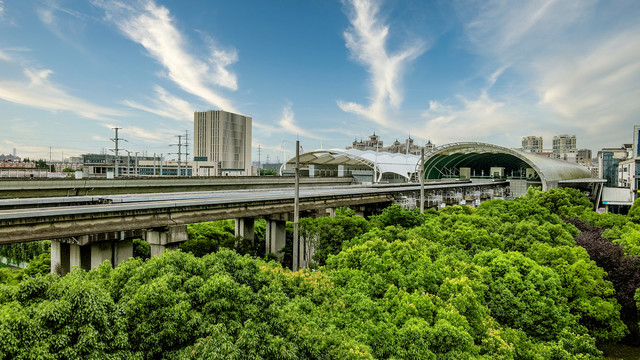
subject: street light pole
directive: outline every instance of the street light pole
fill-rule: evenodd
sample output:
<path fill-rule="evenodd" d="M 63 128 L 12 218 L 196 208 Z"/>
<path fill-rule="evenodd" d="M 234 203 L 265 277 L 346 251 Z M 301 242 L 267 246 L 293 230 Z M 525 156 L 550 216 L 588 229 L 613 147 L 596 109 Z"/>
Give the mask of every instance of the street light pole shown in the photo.
<path fill-rule="evenodd" d="M 299 175 L 299 164 L 300 150 L 299 139 L 296 142 L 296 152 L 295 175 L 295 186 L 294 209 L 293 239 L 293 242 L 292 271 L 297 271 L 299 267 L 300 260 L 299 253 L 299 246 L 300 248 L 299 239 Z"/>
<path fill-rule="evenodd" d="M 421 150 L 421 157 L 419 173 L 420 179 L 420 213 L 424 215 L 424 146 Z"/>

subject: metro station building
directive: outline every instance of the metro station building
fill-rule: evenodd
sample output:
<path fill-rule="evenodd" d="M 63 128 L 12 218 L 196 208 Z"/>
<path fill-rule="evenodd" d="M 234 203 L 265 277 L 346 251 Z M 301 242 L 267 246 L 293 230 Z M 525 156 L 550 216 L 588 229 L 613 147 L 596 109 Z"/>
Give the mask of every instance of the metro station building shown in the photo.
<path fill-rule="evenodd" d="M 589 169 L 582 165 L 538 155 L 534 153 L 511 149 L 492 144 L 476 142 L 462 142 L 446 144 L 435 148 L 424 156 L 423 174 L 426 182 L 433 182 L 456 179 L 481 183 L 497 180 L 509 180 L 510 196 L 516 197 L 525 193 L 530 186 L 538 186 L 545 190 L 561 187 L 576 187 L 598 199 L 596 194 L 602 193 L 603 180 L 592 177 Z M 314 150 L 300 155 L 301 176 L 317 177 L 328 176 L 352 176 L 356 182 L 372 183 L 419 182 L 421 159 L 419 155 L 394 154 L 374 151 L 363 151 L 352 149 Z M 281 169 L 281 175 L 294 175 L 295 157 L 288 160 Z"/>

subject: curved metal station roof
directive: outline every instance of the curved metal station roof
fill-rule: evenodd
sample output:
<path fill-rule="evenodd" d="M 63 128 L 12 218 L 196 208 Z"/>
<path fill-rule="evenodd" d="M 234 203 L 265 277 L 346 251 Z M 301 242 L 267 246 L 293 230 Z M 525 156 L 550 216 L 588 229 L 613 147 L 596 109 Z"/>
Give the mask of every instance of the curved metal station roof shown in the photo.
<path fill-rule="evenodd" d="M 358 150 L 354 149 L 322 149 L 300 154 L 300 165 L 338 165 L 367 166 L 375 170 L 377 174 L 375 181 L 380 181 L 384 173 L 392 173 L 403 177 L 408 180 L 416 171 L 416 166 L 421 158 L 417 155 Z M 296 160 L 294 156 L 285 165 L 294 165 Z"/>
<path fill-rule="evenodd" d="M 440 179 L 447 169 L 464 167 L 477 168 L 503 167 L 507 169 L 516 170 L 532 167 L 541 181 L 543 190 L 557 186 L 560 181 L 567 180 L 591 178 L 591 172 L 586 168 L 578 164 L 542 156 L 536 154 L 485 143 L 472 142 L 446 144 L 438 147 L 426 155 L 424 167 L 426 179 Z"/>

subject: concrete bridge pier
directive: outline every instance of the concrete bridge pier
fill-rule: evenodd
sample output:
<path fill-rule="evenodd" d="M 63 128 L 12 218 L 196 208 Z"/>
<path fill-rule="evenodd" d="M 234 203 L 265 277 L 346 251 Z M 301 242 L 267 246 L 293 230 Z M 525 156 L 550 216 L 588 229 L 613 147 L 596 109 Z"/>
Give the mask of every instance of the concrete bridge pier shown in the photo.
<path fill-rule="evenodd" d="M 131 238 L 136 234 L 130 231 L 111 232 L 110 233 L 78 236 L 78 237 L 60 239 L 51 241 L 51 272 L 63 275 L 67 274 L 75 267 L 86 270 L 96 269 L 103 261 L 108 260 L 115 266 L 133 256 L 133 246 Z"/>
<path fill-rule="evenodd" d="M 266 219 L 265 244 L 265 253 L 267 254 L 271 253 L 276 254 L 279 260 L 283 260 L 284 255 L 282 251 L 286 245 L 286 220 L 282 220 Z"/>
<path fill-rule="evenodd" d="M 253 243 L 255 239 L 255 235 L 254 224 L 255 226 L 254 218 L 236 218 L 235 221 L 235 227 L 234 234 L 236 237 L 240 237 Z"/>
<path fill-rule="evenodd" d="M 180 243 L 188 240 L 188 236 L 186 228 L 186 225 L 181 225 L 177 226 L 171 226 L 160 228 L 149 229 L 144 232 L 143 239 L 150 244 L 151 257 L 161 256 L 165 250 L 177 248 Z"/>

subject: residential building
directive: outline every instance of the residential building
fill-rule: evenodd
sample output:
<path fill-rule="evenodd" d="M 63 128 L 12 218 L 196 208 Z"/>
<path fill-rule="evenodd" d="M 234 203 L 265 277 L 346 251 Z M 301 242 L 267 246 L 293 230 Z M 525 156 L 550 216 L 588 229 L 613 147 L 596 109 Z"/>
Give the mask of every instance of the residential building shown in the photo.
<path fill-rule="evenodd" d="M 577 156 L 576 141 L 576 136 L 572 135 L 562 134 L 564 135 L 553 136 L 553 157 L 559 159 L 567 160 L 575 162 Z"/>
<path fill-rule="evenodd" d="M 592 151 L 589 149 L 581 149 L 577 151 L 577 162 L 580 163 L 587 164 L 591 164 L 592 162 Z"/>
<path fill-rule="evenodd" d="M 242 115 L 219 110 L 200 112 L 194 112 L 194 159 L 197 176 L 250 176 L 252 172 L 251 150 L 252 140 L 252 118 Z"/>
<path fill-rule="evenodd" d="M 542 136 L 525 136 L 527 137 L 522 137 L 522 149 L 523 151 L 536 153 L 543 152 L 543 140 Z"/>

